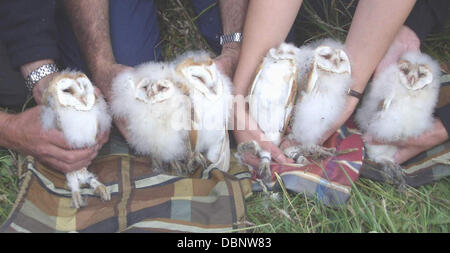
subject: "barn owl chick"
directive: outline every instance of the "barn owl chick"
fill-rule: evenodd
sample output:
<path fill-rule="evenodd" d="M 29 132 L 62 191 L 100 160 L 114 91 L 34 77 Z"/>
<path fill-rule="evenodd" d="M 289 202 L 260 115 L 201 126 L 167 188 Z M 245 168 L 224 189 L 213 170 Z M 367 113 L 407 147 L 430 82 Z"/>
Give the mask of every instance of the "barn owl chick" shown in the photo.
<path fill-rule="evenodd" d="M 360 107 L 357 112 L 355 119 L 362 131 L 378 140 L 389 142 L 400 141 L 419 136 L 433 126 L 433 111 L 438 99 L 440 83 L 440 69 L 438 63 L 427 55 L 419 52 L 408 52 L 401 56 L 398 62 L 393 64 L 380 73 L 369 85 L 369 90 L 363 99 Z M 388 165 L 386 168 L 394 169 L 393 173 L 399 172 L 400 168 L 394 163 L 394 156 L 397 150 L 396 146 L 388 145 L 366 145 L 366 150 L 368 155 L 373 161 Z"/>
<path fill-rule="evenodd" d="M 189 137 L 192 156 L 188 164 L 188 168 L 194 169 L 189 165 L 195 162 L 205 166 L 206 162 L 202 154 L 205 154 L 207 160 L 223 171 L 228 171 L 229 167 L 229 155 L 228 124 L 231 108 L 231 91 L 232 87 L 231 80 L 225 75 L 221 73 L 215 63 L 206 52 L 200 51 L 195 52 L 188 52 L 178 57 L 174 62 L 176 69 L 176 74 L 182 79 L 182 83 L 188 95 L 191 102 L 191 129 L 189 133 Z"/>
<path fill-rule="evenodd" d="M 268 139 L 266 141 L 270 141 L 279 146 L 286 131 L 294 106 L 297 90 L 298 66 L 299 49 L 291 44 L 282 43 L 279 47 L 271 48 L 266 55 L 257 71 L 249 93 L 249 115 L 256 121 L 258 126 Z M 259 176 L 266 181 L 271 180 L 270 164 L 271 158 L 270 152 L 261 149 L 256 142 L 250 142 L 238 144 L 238 156 L 247 151 L 252 151 L 252 153 L 260 157 Z"/>
<path fill-rule="evenodd" d="M 284 151 L 287 156 L 298 161 L 304 159 L 304 156 L 312 156 L 314 160 L 327 156 L 333 155 L 335 149 L 327 149 L 318 145 L 325 132 L 330 129 L 332 125 L 343 111 L 345 106 L 346 94 L 351 82 L 351 67 L 349 59 L 344 50 L 343 44 L 330 39 L 326 39 L 301 47 L 299 60 L 300 64 L 299 79 L 299 90 L 297 97 L 292 124 L 292 133 L 289 137 L 301 145 L 288 148 Z"/>
<path fill-rule="evenodd" d="M 164 168 L 164 164 L 168 164 L 180 175 L 184 175 L 184 169 L 180 162 L 187 157 L 187 145 L 189 124 L 190 108 L 189 100 L 184 94 L 178 85 L 178 81 L 174 75 L 173 66 L 166 63 L 149 62 L 138 66 L 132 71 L 126 71 L 118 75 L 113 81 L 111 107 L 114 117 L 127 121 L 128 138 L 129 143 L 139 155 L 148 155 L 152 158 L 154 169 L 158 171 Z"/>
<path fill-rule="evenodd" d="M 73 148 L 83 148 L 93 146 L 96 141 L 96 136 L 101 132 L 109 131 L 111 119 L 105 102 L 103 98 L 96 95 L 92 84 L 86 75 L 78 72 L 65 71 L 51 81 L 44 95 L 44 109 L 43 107 L 41 118 L 44 129 L 55 128 L 62 131 L 68 144 Z M 100 195 L 102 200 L 110 200 L 110 195 L 105 186 L 97 180 L 95 176 L 85 168 L 66 174 L 67 183 L 72 192 L 72 203 L 75 208 L 79 208 L 85 204 L 80 194 L 80 184 L 89 184 L 96 194 Z"/>

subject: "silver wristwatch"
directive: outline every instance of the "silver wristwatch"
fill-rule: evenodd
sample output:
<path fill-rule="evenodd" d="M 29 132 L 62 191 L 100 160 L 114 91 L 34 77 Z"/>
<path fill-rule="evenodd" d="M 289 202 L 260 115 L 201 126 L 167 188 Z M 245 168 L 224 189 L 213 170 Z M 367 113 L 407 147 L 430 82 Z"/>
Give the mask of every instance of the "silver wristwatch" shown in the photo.
<path fill-rule="evenodd" d="M 60 71 L 56 64 L 45 64 L 34 70 L 25 78 L 25 84 L 30 94 L 31 94 L 34 87 L 36 83 L 45 77 L 49 75 Z"/>
<path fill-rule="evenodd" d="M 236 42 L 241 42 L 242 40 L 242 34 L 240 33 L 231 33 L 233 34 L 228 34 L 220 36 L 220 45 L 223 45 L 227 43 Z"/>

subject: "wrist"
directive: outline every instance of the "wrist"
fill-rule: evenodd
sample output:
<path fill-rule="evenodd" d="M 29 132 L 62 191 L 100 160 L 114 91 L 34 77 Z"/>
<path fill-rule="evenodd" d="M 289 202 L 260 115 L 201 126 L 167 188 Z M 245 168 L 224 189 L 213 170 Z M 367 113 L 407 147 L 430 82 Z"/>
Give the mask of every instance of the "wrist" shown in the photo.
<path fill-rule="evenodd" d="M 59 75 L 59 72 L 55 73 L 53 73 L 39 80 L 33 88 L 32 93 L 34 99 L 37 104 L 42 104 L 43 102 L 43 100 L 42 99 L 45 91 L 49 85 L 49 84 L 58 73 Z"/>
<path fill-rule="evenodd" d="M 12 148 L 12 140 L 14 140 L 14 135 L 12 131 L 14 130 L 13 123 L 15 117 L 17 117 L 13 114 L 4 113 L 0 112 L 0 146 L 8 148 Z"/>

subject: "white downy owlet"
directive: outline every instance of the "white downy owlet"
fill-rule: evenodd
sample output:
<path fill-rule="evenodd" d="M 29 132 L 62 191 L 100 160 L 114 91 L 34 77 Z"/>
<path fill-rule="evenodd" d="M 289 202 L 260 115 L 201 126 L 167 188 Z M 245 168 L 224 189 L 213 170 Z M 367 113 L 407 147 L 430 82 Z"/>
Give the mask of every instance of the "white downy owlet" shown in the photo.
<path fill-rule="evenodd" d="M 284 150 L 285 154 L 292 159 L 296 159 L 298 163 L 302 163 L 305 156 L 312 156 L 314 160 L 327 156 L 334 155 L 335 148 L 328 149 L 319 145 L 322 137 L 332 126 L 344 110 L 348 89 L 351 83 L 351 65 L 342 43 L 329 39 L 325 39 L 301 47 L 298 61 L 300 64 L 298 93 L 292 123 L 292 132 L 288 137 L 301 144 Z"/>
<path fill-rule="evenodd" d="M 181 176 L 186 172 L 181 163 L 187 157 L 186 148 L 186 143 L 188 138 L 189 116 L 189 101 L 180 88 L 174 75 L 173 66 L 166 63 L 149 62 L 140 65 L 134 68 L 134 70 L 122 72 L 113 80 L 112 89 L 111 109 L 115 118 L 121 119 L 125 120 L 127 125 L 128 141 L 131 146 L 138 154 L 150 156 L 152 159 L 152 166 L 157 171 L 164 171 L 167 164 Z"/>
<path fill-rule="evenodd" d="M 231 80 L 219 70 L 217 66 L 208 53 L 201 51 L 192 51 L 179 56 L 174 62 L 176 73 L 182 80 L 181 81 L 191 102 L 191 116 L 190 146 L 193 153 L 191 163 L 195 161 L 201 163 L 205 164 L 204 157 L 212 164 L 208 168 L 215 167 L 227 172 L 229 168 L 230 154 L 228 131 L 229 118 L 231 113 L 231 107 L 232 98 L 231 94 L 232 86 Z"/>
<path fill-rule="evenodd" d="M 94 88 L 87 76 L 82 73 L 70 71 L 64 71 L 51 81 L 43 96 L 44 102 L 41 118 L 44 130 L 54 128 L 62 131 L 68 144 L 73 148 L 83 148 L 93 146 L 96 142 L 96 137 L 99 133 L 104 132 L 109 130 L 111 123 L 111 117 L 109 114 L 107 106 L 103 98 L 96 95 Z M 74 208 L 79 208 L 85 204 L 80 193 L 80 185 L 85 184 L 89 184 L 96 194 L 100 196 L 102 200 L 110 200 L 110 194 L 105 186 L 97 180 L 95 176 L 85 168 L 66 174 L 67 183 L 72 192 L 72 200 Z"/>
<path fill-rule="evenodd" d="M 385 69 L 369 84 L 368 89 L 356 114 L 355 120 L 363 132 L 380 141 L 391 142 L 406 140 L 410 138 L 416 137 L 433 127 L 433 112 L 438 99 L 440 84 L 440 68 L 437 62 L 427 55 L 419 52 L 407 52 L 401 56 L 399 60 Z M 384 167 L 394 173 L 399 173 L 402 169 L 394 162 L 394 156 L 397 150 L 396 146 L 390 145 L 366 145 L 366 151 L 370 159 L 376 162 L 388 165 Z"/>

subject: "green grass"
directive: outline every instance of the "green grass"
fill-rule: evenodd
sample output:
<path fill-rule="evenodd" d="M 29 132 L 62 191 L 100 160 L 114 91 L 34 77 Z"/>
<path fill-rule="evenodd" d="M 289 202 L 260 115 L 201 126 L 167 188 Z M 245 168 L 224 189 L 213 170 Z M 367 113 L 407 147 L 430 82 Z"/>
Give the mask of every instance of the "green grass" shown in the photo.
<path fill-rule="evenodd" d="M 15 160 L 13 155 L 9 150 L 0 149 L 0 225 L 7 218 L 18 193 L 19 189 L 17 175 L 14 164 Z"/>
<path fill-rule="evenodd" d="M 416 189 L 408 187 L 405 191 L 400 191 L 391 185 L 374 182 L 367 179 L 361 178 L 356 181 L 349 199 L 346 205 L 336 208 L 327 207 L 312 198 L 307 197 L 303 194 L 278 193 L 278 200 L 264 194 L 256 193 L 247 200 L 247 210 L 253 232 L 313 232 L 317 233 L 330 232 L 450 232 L 450 178 L 446 178 L 439 181 Z M 188 1 L 172 0 L 157 0 L 162 34 L 161 48 L 166 59 L 172 59 L 177 55 L 191 49 L 209 49 L 194 24 L 196 16 Z M 313 16 L 308 20 L 296 23 L 296 30 L 301 32 L 303 38 L 298 38 L 299 44 L 311 39 L 316 39 L 329 36 L 343 40 L 350 25 L 351 16 L 347 8 L 341 1 L 324 1 L 326 19 L 322 20 L 311 9 L 305 10 Z M 18 192 L 18 180 L 14 164 L 15 159 L 9 150 L 0 150 L 0 223 L 3 223 L 9 214 Z M 445 32 L 438 34 L 434 34 L 428 37 L 423 46 L 424 51 L 440 60 L 444 65 L 449 63 L 450 55 L 450 22 L 447 22 Z M 309 1 L 304 1 L 307 6 Z M 334 7 L 339 7 L 338 12 Z"/>
<path fill-rule="evenodd" d="M 335 208 L 327 207 L 311 198 L 307 198 L 304 194 L 287 194 L 281 193 L 281 200 L 275 200 L 264 194 L 255 194 L 247 203 L 249 218 L 257 225 L 268 224 L 272 225 L 254 229 L 254 232 L 312 232 L 316 233 L 333 232 L 449 232 L 450 226 L 449 200 L 450 186 L 448 178 L 435 183 L 417 188 L 408 188 L 403 192 L 389 185 L 377 183 L 367 179 L 361 178 L 355 182 L 351 196 L 346 205 Z M 292 203 L 290 205 L 288 197 Z"/>

